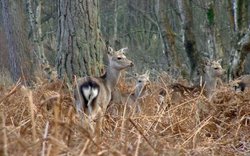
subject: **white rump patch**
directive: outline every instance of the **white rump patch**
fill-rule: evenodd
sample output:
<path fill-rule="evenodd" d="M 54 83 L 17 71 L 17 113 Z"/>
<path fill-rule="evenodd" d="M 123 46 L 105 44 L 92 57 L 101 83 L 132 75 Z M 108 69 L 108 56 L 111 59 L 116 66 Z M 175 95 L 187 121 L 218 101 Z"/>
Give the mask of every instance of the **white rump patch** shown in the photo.
<path fill-rule="evenodd" d="M 98 94 L 98 88 L 92 88 L 92 97 L 95 98 Z"/>
<path fill-rule="evenodd" d="M 93 100 L 98 94 L 98 88 L 93 87 L 89 86 L 87 87 L 89 88 L 83 88 L 83 93 L 85 97 L 88 101 L 91 100 Z"/>
<path fill-rule="evenodd" d="M 92 103 L 95 97 L 96 98 L 98 94 L 98 88 L 92 87 L 94 88 L 89 87 L 90 89 L 88 100 L 87 107 L 88 105 L 89 114 L 93 113 L 92 112 Z"/>
<path fill-rule="evenodd" d="M 88 88 L 84 88 L 82 89 L 83 91 L 84 96 L 88 101 L 90 99 L 91 89 L 91 87 L 89 85 Z"/>

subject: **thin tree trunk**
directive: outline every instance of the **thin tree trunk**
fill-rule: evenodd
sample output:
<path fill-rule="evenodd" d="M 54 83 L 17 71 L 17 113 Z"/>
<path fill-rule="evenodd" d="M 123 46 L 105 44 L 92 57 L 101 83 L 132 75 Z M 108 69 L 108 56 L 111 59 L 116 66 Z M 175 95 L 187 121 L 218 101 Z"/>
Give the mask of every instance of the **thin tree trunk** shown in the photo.
<path fill-rule="evenodd" d="M 114 33 L 113 44 L 116 49 L 118 49 L 117 45 L 116 45 L 118 38 L 117 37 L 118 23 L 118 4 L 119 0 L 114 0 Z"/>
<path fill-rule="evenodd" d="M 229 17 L 229 21 L 231 22 L 229 22 L 232 29 L 235 30 L 236 28 L 235 29 L 234 15 L 233 3 L 232 0 L 228 0 L 227 4 L 228 4 L 227 8 L 227 12 Z"/>
<path fill-rule="evenodd" d="M 234 20 L 235 31 L 238 32 L 239 27 L 238 22 L 238 1 L 240 0 L 233 0 L 233 6 Z"/>

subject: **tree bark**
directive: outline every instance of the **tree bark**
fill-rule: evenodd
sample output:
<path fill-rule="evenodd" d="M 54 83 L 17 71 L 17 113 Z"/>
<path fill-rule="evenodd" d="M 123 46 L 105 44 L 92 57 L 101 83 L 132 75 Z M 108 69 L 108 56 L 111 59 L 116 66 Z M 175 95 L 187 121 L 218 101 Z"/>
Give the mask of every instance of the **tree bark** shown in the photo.
<path fill-rule="evenodd" d="M 166 16 L 165 19 L 166 18 L 168 17 L 165 15 L 164 14 L 162 7 L 165 5 L 162 6 L 163 2 L 161 1 L 160 3 L 160 0 L 156 0 L 155 10 L 156 18 L 156 22 L 159 34 L 161 39 L 162 44 L 162 48 L 164 55 L 165 53 L 167 65 L 168 67 L 172 64 L 171 57 L 170 59 L 171 55 L 169 55 L 174 53 L 170 50 L 170 44 L 167 43 L 167 34 L 166 29 L 163 28 L 166 26 L 163 26 L 169 23 L 165 23 L 168 21 L 164 21 L 163 23 L 163 16 L 165 16 Z"/>
<path fill-rule="evenodd" d="M 233 28 L 234 31 L 236 28 L 235 29 L 236 25 L 235 27 L 234 16 L 234 9 L 232 0 L 228 0 L 227 4 L 228 4 L 227 8 L 227 12 L 229 17 L 229 21 L 231 28 Z"/>
<path fill-rule="evenodd" d="M 31 31 L 33 40 L 33 44 L 35 45 L 35 54 L 37 57 L 37 61 L 38 59 L 39 66 L 46 66 L 49 64 L 46 57 L 44 52 L 44 48 L 42 38 L 41 18 L 41 9 L 42 7 L 41 0 L 38 0 L 38 6 L 37 4 L 35 11 L 36 9 L 35 14 L 32 8 L 32 1 L 30 0 L 28 0 L 26 1 L 28 13 L 30 26 L 31 27 Z"/>
<path fill-rule="evenodd" d="M 8 50 L 8 56 L 9 68 L 13 81 L 17 81 L 21 76 L 24 81 L 28 82 L 31 80 L 33 71 L 33 61 L 28 46 L 28 42 L 27 29 L 24 11 L 23 5 L 21 1 L 17 1 L 2 0 L 2 8 L 3 22 L 6 36 L 7 40 Z"/>
<path fill-rule="evenodd" d="M 119 0 L 114 0 L 114 31 L 113 44 L 116 49 L 118 49 L 117 45 L 116 44 L 118 41 L 118 35 L 117 37 L 118 33 L 117 35 L 118 31 L 117 33 L 118 29 L 118 4 Z"/>
<path fill-rule="evenodd" d="M 178 0 L 180 15 L 182 21 L 183 37 L 183 41 L 185 50 L 189 59 L 190 65 L 190 79 L 194 78 L 194 74 L 197 72 L 198 75 L 201 74 L 201 57 L 197 50 L 195 38 L 195 36 L 192 30 L 193 26 L 193 17 L 190 5 L 190 1 L 184 0 Z"/>
<path fill-rule="evenodd" d="M 248 0 L 237 0 L 238 5 L 237 5 L 238 7 L 237 8 L 238 20 L 237 18 L 239 30 L 241 31 L 246 28 L 248 27 L 248 20 L 247 22 L 248 14 Z"/>
<path fill-rule="evenodd" d="M 15 41 L 13 24 L 11 19 L 10 12 L 9 1 L 7 0 L 2 0 L 2 6 L 3 22 L 5 30 L 6 38 L 7 36 L 8 52 L 9 66 L 10 71 L 13 81 L 17 81 L 21 76 L 21 69 L 20 62 L 17 50 L 17 46 Z"/>
<path fill-rule="evenodd" d="M 232 51 L 232 55 L 233 57 L 230 63 L 229 72 L 228 76 L 230 80 L 238 77 L 242 75 L 244 72 L 244 66 L 246 58 L 250 50 L 248 48 L 250 44 L 249 37 L 249 27 L 247 30 L 248 24 L 247 25 L 248 11 L 248 6 L 249 2 L 246 0 L 234 0 L 233 3 L 229 3 L 229 7 L 233 7 L 232 8 L 227 10 L 233 10 L 233 15 L 231 18 L 233 17 L 234 25 L 234 33 L 235 37 L 233 38 L 232 42 L 234 46 L 234 50 Z"/>
<path fill-rule="evenodd" d="M 104 44 L 101 40 L 99 25 L 99 12 L 98 8 L 99 0 L 84 0 L 82 1 L 78 0 L 74 1 L 66 0 L 58 0 L 58 14 L 59 18 L 58 23 L 57 42 L 58 40 L 57 49 L 57 65 L 56 63 L 59 78 L 64 77 L 72 82 L 72 76 L 75 75 L 85 76 L 86 75 L 99 75 L 102 68 L 103 68 L 102 61 L 102 52 L 104 48 Z"/>

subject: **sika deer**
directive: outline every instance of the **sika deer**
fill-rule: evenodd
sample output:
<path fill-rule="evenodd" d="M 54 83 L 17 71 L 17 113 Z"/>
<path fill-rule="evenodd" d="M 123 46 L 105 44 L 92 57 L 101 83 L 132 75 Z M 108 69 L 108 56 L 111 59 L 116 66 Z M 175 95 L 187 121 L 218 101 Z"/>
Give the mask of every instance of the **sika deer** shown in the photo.
<path fill-rule="evenodd" d="M 118 91 L 113 93 L 112 96 L 112 102 L 118 104 L 126 104 L 130 107 L 131 107 L 135 106 L 136 110 L 136 112 L 141 112 L 140 102 L 139 104 L 137 101 L 137 100 L 145 94 L 146 90 L 146 86 L 149 85 L 150 80 L 149 79 L 149 71 L 146 71 L 146 73 L 141 75 L 135 74 L 136 82 L 134 89 L 134 93 L 131 94 L 127 93 L 122 93 Z"/>
<path fill-rule="evenodd" d="M 119 79 L 121 71 L 129 67 L 133 66 L 133 62 L 126 58 L 125 54 L 125 50 L 128 48 L 123 48 L 118 51 L 114 51 L 110 46 L 108 49 L 108 59 L 109 63 L 107 67 L 104 75 L 100 77 L 86 76 L 88 77 L 79 78 L 76 83 L 77 84 L 74 93 L 75 98 L 76 102 L 76 107 L 77 111 L 82 119 L 86 119 L 86 115 L 89 119 L 89 125 L 93 132 L 99 134 L 101 129 L 102 123 L 102 119 L 108 105 L 111 99 L 111 93 L 116 85 Z M 93 121 L 96 120 L 96 128 L 93 127 Z"/>
<path fill-rule="evenodd" d="M 138 75 L 137 73 L 136 77 L 137 81 L 136 82 L 135 93 L 130 96 L 130 99 L 134 102 L 132 103 L 136 103 L 137 99 L 138 99 L 144 95 L 146 90 L 146 86 L 149 85 L 150 82 L 149 77 L 150 72 L 148 71 L 146 71 L 146 73 L 142 75 Z M 141 108 L 140 103 L 137 103 L 136 106 L 136 112 L 141 112 Z"/>
<path fill-rule="evenodd" d="M 204 89 L 204 93 L 207 98 L 211 99 L 212 96 L 215 92 L 219 78 L 224 74 L 224 70 L 220 64 L 221 60 L 216 61 L 212 61 L 208 60 L 206 63 L 204 70 L 204 74 L 203 76 L 204 80 L 202 80 L 202 86 L 195 86 L 190 87 L 177 83 L 171 84 L 170 87 L 176 92 L 180 92 L 183 96 L 185 92 L 189 93 L 193 93 L 201 90 L 203 88 L 201 88 L 203 85 Z"/>
<path fill-rule="evenodd" d="M 205 67 L 204 80 L 203 84 L 205 85 L 204 88 L 205 92 L 205 96 L 209 98 L 210 99 L 215 92 L 218 82 L 221 76 L 224 74 L 225 70 L 222 68 L 221 63 L 221 58 L 220 60 L 214 61 L 207 61 Z"/>
<path fill-rule="evenodd" d="M 244 75 L 236 79 L 229 83 L 234 87 L 235 91 L 238 91 L 239 90 L 243 92 L 247 89 L 250 88 L 250 75 Z"/>

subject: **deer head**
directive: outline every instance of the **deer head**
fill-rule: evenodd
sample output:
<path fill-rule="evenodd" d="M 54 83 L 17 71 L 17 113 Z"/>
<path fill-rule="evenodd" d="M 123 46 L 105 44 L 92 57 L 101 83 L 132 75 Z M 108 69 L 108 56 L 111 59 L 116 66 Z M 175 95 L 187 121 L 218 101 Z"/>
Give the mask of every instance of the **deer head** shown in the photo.
<path fill-rule="evenodd" d="M 110 64 L 108 65 L 117 70 L 122 70 L 128 68 L 126 67 L 130 67 L 133 66 L 133 62 L 127 59 L 125 55 L 125 51 L 126 52 L 128 48 L 123 48 L 117 51 L 114 51 L 110 46 L 108 49 L 108 56 L 109 62 Z"/>

